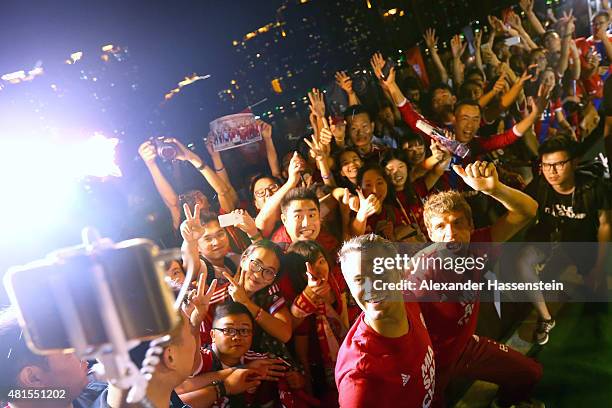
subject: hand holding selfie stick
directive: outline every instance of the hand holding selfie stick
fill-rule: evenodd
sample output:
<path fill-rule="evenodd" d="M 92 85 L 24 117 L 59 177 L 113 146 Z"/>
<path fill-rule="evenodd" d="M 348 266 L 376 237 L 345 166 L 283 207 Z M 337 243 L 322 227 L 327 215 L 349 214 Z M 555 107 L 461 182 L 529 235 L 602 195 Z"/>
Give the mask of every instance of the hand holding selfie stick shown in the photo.
<path fill-rule="evenodd" d="M 38 354 L 53 354 L 72 351 L 81 359 L 97 359 L 101 362 L 93 370 L 117 387 L 128 391 L 127 403 L 140 403 L 147 407 L 152 405 L 145 399 L 147 385 L 158 359 L 146 358 L 140 371 L 130 358 L 129 351 L 144 340 L 153 340 L 146 355 L 151 357 L 160 349 L 159 345 L 168 340 L 168 333 L 179 321 L 173 303 L 171 290 L 164 280 L 162 271 L 156 267 L 156 262 L 176 257 L 176 250 L 162 252 L 149 240 L 135 239 L 114 244 L 110 239 L 101 239 L 97 230 L 85 228 L 82 234 L 83 244 L 55 251 L 45 258 L 26 265 L 11 268 L 3 280 L 12 303 L 17 308 L 19 321 L 29 348 Z M 181 292 L 184 296 L 190 281 L 186 279 Z"/>

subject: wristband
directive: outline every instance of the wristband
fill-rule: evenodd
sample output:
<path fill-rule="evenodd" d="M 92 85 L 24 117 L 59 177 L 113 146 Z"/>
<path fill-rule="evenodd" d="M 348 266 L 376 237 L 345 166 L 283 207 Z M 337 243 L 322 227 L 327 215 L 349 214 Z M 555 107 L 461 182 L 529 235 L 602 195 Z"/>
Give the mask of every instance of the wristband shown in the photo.
<path fill-rule="evenodd" d="M 254 318 L 255 321 L 259 321 L 259 320 L 261 317 L 263 309 L 264 308 L 260 307 L 259 308 Z"/>
<path fill-rule="evenodd" d="M 322 179 L 325 180 L 329 180 L 330 178 L 330 176 L 326 176 L 322 174 L 321 175 Z"/>
<path fill-rule="evenodd" d="M 216 169 L 215 167 L 214 171 L 218 173 L 219 172 L 221 172 L 226 169 L 223 167 L 219 169 Z"/>
<path fill-rule="evenodd" d="M 251 241 L 255 241 L 263 237 L 261 233 L 262 232 L 258 230 L 258 231 L 255 235 L 251 236 L 249 236 L 249 238 Z"/>
<path fill-rule="evenodd" d="M 221 400 L 222 398 L 226 397 L 227 394 L 225 386 L 223 382 L 224 381 L 217 381 L 217 380 L 210 383 L 215 387 L 217 394 L 217 401 Z"/>
<path fill-rule="evenodd" d="M 206 165 L 203 161 L 202 164 L 196 168 L 200 171 L 203 171 L 206 167 Z"/>

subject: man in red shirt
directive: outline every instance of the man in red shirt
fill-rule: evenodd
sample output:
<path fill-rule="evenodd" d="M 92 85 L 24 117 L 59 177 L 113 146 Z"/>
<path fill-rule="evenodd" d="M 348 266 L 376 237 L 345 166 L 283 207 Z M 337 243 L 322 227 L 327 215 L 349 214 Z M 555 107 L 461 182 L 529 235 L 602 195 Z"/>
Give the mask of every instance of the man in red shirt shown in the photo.
<path fill-rule="evenodd" d="M 421 302 L 420 306 L 431 338 L 436 359 L 436 385 L 435 407 L 444 406 L 444 391 L 450 380 L 459 376 L 492 382 L 500 385 L 498 406 L 506 406 L 526 400 L 542 375 L 542 368 L 540 364 L 503 344 L 475 335 L 479 306 L 478 291 L 465 298 L 440 301 Z M 474 230 L 471 208 L 459 192 L 453 191 L 440 192 L 429 197 L 424 206 L 424 218 L 430 239 L 438 243 L 447 243 L 444 249 L 454 252 L 465 250 L 470 242 L 502 242 L 508 240 L 528 224 L 536 216 L 538 205 L 529 195 L 500 183 L 494 164 L 477 161 L 463 168 L 455 165 L 453 169 L 470 187 L 487 195 L 501 203 L 508 211 L 490 227 Z M 412 279 L 419 285 L 421 280 L 447 281 L 461 275 L 451 271 L 421 268 L 410 271 Z M 440 257 L 439 250 L 428 248 L 423 251 L 426 257 Z M 434 263 L 422 262 L 419 264 L 429 266 Z M 419 299 L 420 291 L 412 291 Z"/>
<path fill-rule="evenodd" d="M 329 255 L 335 254 L 339 245 L 335 237 L 321 228 L 320 209 L 320 204 L 318 198 L 314 192 L 306 188 L 295 188 L 286 194 L 281 203 L 281 219 L 283 226 L 276 230 L 271 237 L 271 240 L 277 244 L 285 251 L 291 243 L 301 240 L 312 240 L 316 241 L 326 250 Z"/>
<path fill-rule="evenodd" d="M 608 31 L 610 21 L 610 17 L 607 11 L 599 11 L 592 19 L 591 25 L 592 29 L 592 36 L 586 38 L 580 38 L 576 40 L 576 45 L 580 52 L 582 84 L 586 93 L 593 98 L 597 109 L 599 107 L 599 102 L 603 96 L 603 86 L 604 82 L 610 74 L 610 63 L 612 60 L 612 45 Z"/>
<path fill-rule="evenodd" d="M 463 100 L 454 105 L 454 134 L 455 140 L 469 145 L 471 152 L 466 162 L 475 160 L 478 156 L 494 150 L 503 148 L 515 142 L 529 129 L 542 113 L 541 104 L 532 104 L 532 112 L 513 127 L 502 133 L 486 138 L 479 138 L 477 134 L 481 124 L 481 109 L 477 101 Z M 382 69 L 385 61 L 375 56 L 373 60 L 374 70 L 382 85 L 387 90 L 398 107 L 404 121 L 415 132 L 428 138 L 431 137 L 417 127 L 417 121 L 431 122 L 414 109 L 412 105 L 403 94 L 395 80 L 395 71 L 392 67 L 387 77 L 382 77 Z"/>
<path fill-rule="evenodd" d="M 400 283 L 401 273 L 396 267 L 378 274 L 373 267 L 376 258 L 394 258 L 397 254 L 393 244 L 374 234 L 353 238 L 344 244 L 339 254 L 343 274 L 352 295 L 363 312 L 349 331 L 338 353 L 335 370 L 335 377 L 341 407 L 430 407 L 433 398 L 436 384 L 434 354 L 429 336 L 417 303 L 404 303 L 401 290 L 381 290 L 381 285 Z"/>

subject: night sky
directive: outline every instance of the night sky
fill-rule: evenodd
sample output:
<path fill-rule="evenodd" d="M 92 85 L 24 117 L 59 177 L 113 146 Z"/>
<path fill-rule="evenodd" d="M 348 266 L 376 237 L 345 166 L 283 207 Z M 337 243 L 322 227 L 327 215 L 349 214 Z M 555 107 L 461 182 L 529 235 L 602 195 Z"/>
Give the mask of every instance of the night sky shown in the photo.
<path fill-rule="evenodd" d="M 99 95 L 110 97 L 110 105 L 127 104 L 133 119 L 152 120 L 153 124 L 145 131 L 154 131 L 185 132 L 181 127 L 175 129 L 176 111 L 198 115 L 203 124 L 225 112 L 219 110 L 217 92 L 227 87 L 237 64 L 231 41 L 273 20 L 281 0 L 251 1 L 210 1 L 205 0 L 153 1 L 138 0 L 116 1 L 25 1 L 10 0 L 3 2 L 3 16 L 1 26 L 3 42 L 0 69 L 1 74 L 32 68 L 39 59 L 47 73 L 30 84 L 13 85 L 9 97 L 19 99 L 26 90 L 39 97 L 41 90 L 61 78 L 69 85 L 71 95 L 79 94 L 79 109 L 83 108 L 85 94 L 97 90 Z M 74 85 L 75 67 L 60 64 L 74 51 L 84 51 L 84 56 L 80 68 L 95 70 L 100 66 L 100 47 L 110 43 L 128 48 L 129 55 L 121 67 L 115 64 L 113 76 L 125 71 L 130 78 L 122 83 L 120 78 L 110 78 L 119 89 L 103 89 L 107 83 Z M 211 74 L 211 78 L 193 85 L 168 103 L 162 105 L 163 95 L 175 86 L 184 76 L 192 73 Z M 115 127 L 128 126 L 127 121 L 114 117 L 97 116 L 98 112 L 90 112 L 79 115 L 95 122 L 116 122 Z M 0 106 L 6 115 L 7 98 L 0 98 Z M 102 104 L 95 102 L 88 106 L 91 111 Z M 136 88 L 128 94 L 127 86 Z"/>
<path fill-rule="evenodd" d="M 217 91 L 227 87 L 238 62 L 231 42 L 275 19 L 280 0 L 254 1 L 180 0 L 40 1 L 7 0 L 2 2 L 0 29 L 2 44 L 0 48 L 0 75 L 33 68 L 39 60 L 46 73 L 30 82 L 7 84 L 0 91 L 0 142 L 12 139 L 26 140 L 35 148 L 37 140 L 60 140 L 89 136 L 94 129 L 122 139 L 120 158 L 124 177 L 113 183 L 104 183 L 97 187 L 107 199 L 101 202 L 96 196 L 68 205 L 55 229 L 36 228 L 37 217 L 51 218 L 57 215 L 47 211 L 48 198 L 37 192 L 37 186 L 31 186 L 30 193 L 16 197 L 5 190 L 3 199 L 27 200 L 30 207 L 38 201 L 38 210 L 29 215 L 3 212 L 1 220 L 24 218 L 23 228 L 19 231 L 2 228 L 0 239 L 0 277 L 9 266 L 34 260 L 59 247 L 77 244 L 84 213 L 92 213 L 112 226 L 131 223 L 126 209 L 127 194 L 112 196 L 119 190 L 135 195 L 142 203 L 164 209 L 141 160 L 137 158 L 137 146 L 150 136 L 163 134 L 175 136 L 184 141 L 201 141 L 211 120 L 226 113 L 218 102 Z M 212 77 L 186 87 L 170 101 L 164 103 L 164 95 L 186 76 L 194 72 Z M 114 44 L 129 49 L 123 60 L 105 63 L 100 59 L 102 45 Z M 24 164 L 34 171 L 46 171 L 35 163 L 28 163 L 28 151 L 3 152 L 23 158 Z M 83 59 L 72 66 L 63 62 L 75 51 L 84 51 Z M 19 168 L 0 176 L 20 180 Z M 0 288 L 0 305 L 4 295 Z"/>

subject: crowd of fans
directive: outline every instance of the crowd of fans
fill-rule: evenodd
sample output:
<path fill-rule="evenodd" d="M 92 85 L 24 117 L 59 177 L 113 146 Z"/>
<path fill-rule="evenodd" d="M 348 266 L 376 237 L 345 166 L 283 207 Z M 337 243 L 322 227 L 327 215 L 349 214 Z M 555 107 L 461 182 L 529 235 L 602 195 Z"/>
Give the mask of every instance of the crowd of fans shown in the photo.
<path fill-rule="evenodd" d="M 577 39 L 572 12 L 541 21 L 533 11 L 533 0 L 519 2 L 525 19 L 511 11 L 489 19 L 490 33 L 485 42 L 482 31 L 476 33 L 472 56 L 466 52 L 467 43 L 459 36 L 452 37 L 450 61 L 438 54 L 435 29 L 423 34 L 435 70 L 429 87 L 409 68 L 396 69 L 380 54 L 372 55 L 371 66 L 381 98 L 371 99 L 354 91 L 351 76 L 339 71 L 335 77 L 350 105 L 341 118 L 326 113 L 325 94 L 314 88 L 309 94 L 312 134 L 279 160 L 269 124 L 259 121 L 270 172 L 239 176 L 245 185 L 233 185 L 222 157 L 207 141 L 210 164 L 175 139 L 167 139 L 177 148 L 176 160 L 192 163 L 216 193 L 214 197 L 195 190 L 178 193 L 159 167 L 156 145 L 148 140 L 138 150 L 171 216 L 176 238 L 181 241 L 182 259 L 168 264 L 167 278 L 181 285 L 189 271 L 195 278 L 178 327 L 163 352 L 146 394 L 155 407 L 318 406 L 379 406 L 444 407 L 446 386 L 455 378 L 483 379 L 501 386 L 493 406 L 543 406 L 530 395 L 544 372 L 540 364 L 505 345 L 475 334 L 480 304 L 477 297 L 465 302 L 417 303 L 398 291 L 373 291 L 371 281 L 399 282 L 406 274 L 396 269 L 374 277 L 372 258 L 396 256 L 395 242 L 426 244 L 432 242 L 599 242 L 592 253 L 569 254 L 568 262 L 577 261 L 585 286 L 594 292 L 606 290 L 605 249 L 611 238 L 612 192 L 602 165 L 585 159 L 599 148 L 611 156 L 608 117 L 612 95 L 608 92 L 612 46 L 608 32 L 611 15 L 606 8 L 592 17 L 592 35 Z M 0 367 L 0 384 L 3 388 L 60 387 L 68 390 L 68 400 L 56 406 L 122 406 L 122 391 L 87 378 L 87 365 L 69 355 L 35 356 L 26 347 L 14 316 L 7 310 L 0 324 L 0 348 L 11 351 Z M 555 321 L 542 297 L 534 303 L 539 317 L 532 341 L 545 345 Z M 526 252 L 520 273 L 535 280 L 537 267 L 551 258 L 534 247 Z M 422 130 L 425 122 L 470 150 L 466 156 L 453 154 L 446 142 Z M 221 226 L 219 216 L 233 213 L 233 225 Z M 34 406 L 36 402 L 12 401 L 11 407 Z M 145 356 L 137 349 L 131 353 L 140 364 Z M 249 202 L 240 199 L 240 190 L 250 192 Z"/>

